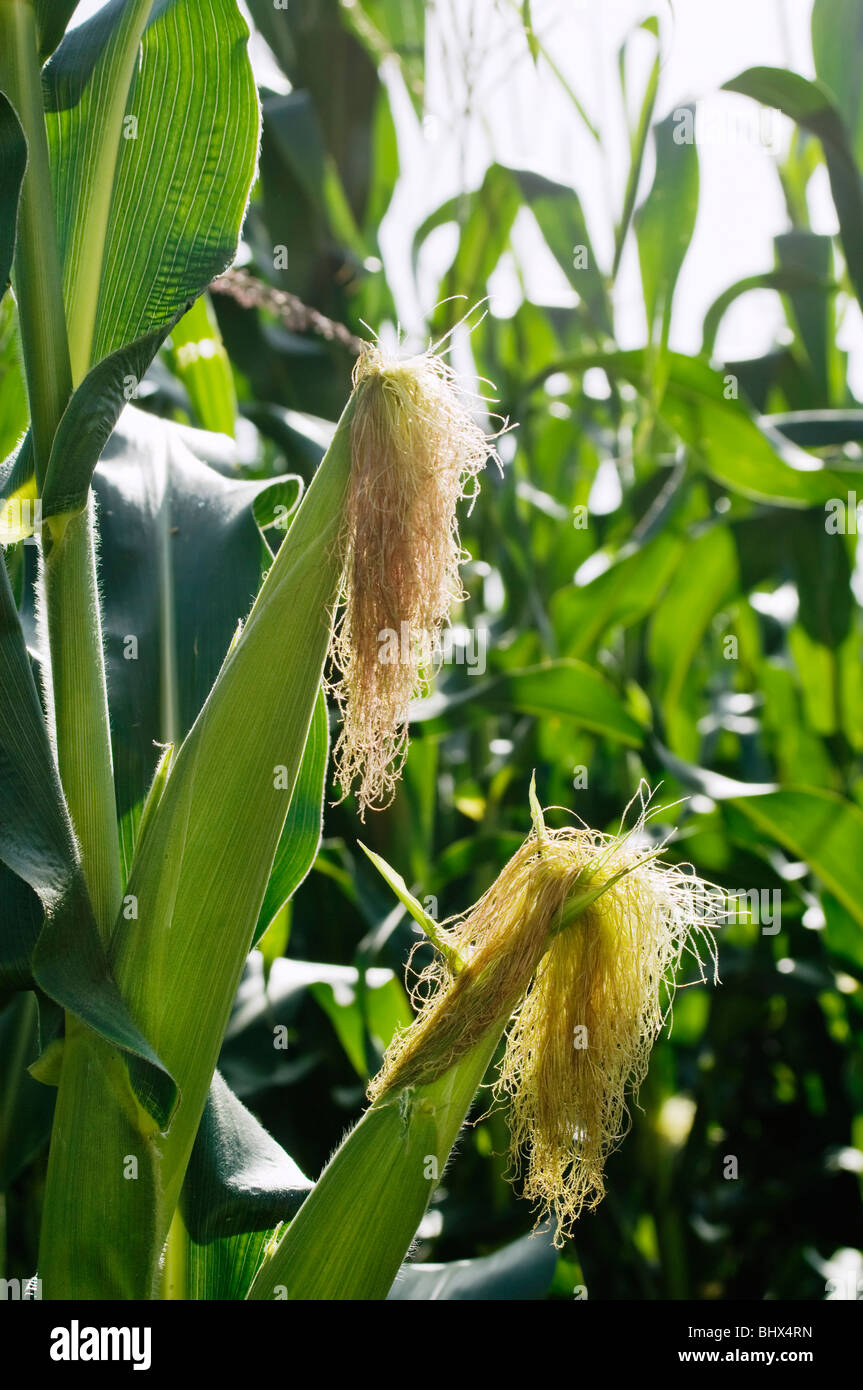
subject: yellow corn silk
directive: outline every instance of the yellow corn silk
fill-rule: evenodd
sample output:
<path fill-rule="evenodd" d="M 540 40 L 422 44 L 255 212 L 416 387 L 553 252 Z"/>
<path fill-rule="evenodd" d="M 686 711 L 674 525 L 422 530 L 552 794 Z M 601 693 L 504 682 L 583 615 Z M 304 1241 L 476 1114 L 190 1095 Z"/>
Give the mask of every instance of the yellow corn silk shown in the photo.
<path fill-rule="evenodd" d="M 427 688 L 440 632 L 454 603 L 464 596 L 459 576 L 462 555 L 455 507 L 494 451 L 493 444 L 473 418 L 449 365 L 434 351 L 405 360 L 389 359 L 375 346 L 367 345 L 354 370 L 355 410 L 351 433 L 352 471 L 346 518 L 347 569 L 343 616 L 334 637 L 332 655 L 339 675 L 331 687 L 344 721 L 333 753 L 337 780 L 345 795 L 355 783 L 360 813 L 390 803 L 407 748 L 407 718 L 410 699 Z"/>
<path fill-rule="evenodd" d="M 629 1128 L 628 1100 L 635 1097 L 646 1074 L 652 1044 L 670 1012 L 676 974 L 685 953 L 691 953 L 703 983 L 705 957 L 716 980 L 716 952 L 711 930 L 722 918 L 722 891 L 640 849 L 645 812 L 628 835 L 608 836 L 586 829 L 546 830 L 539 813 L 532 833 L 470 913 L 437 930 L 447 958 L 439 954 L 417 977 L 412 996 L 419 1012 L 412 1025 L 394 1038 L 369 1094 L 377 1102 L 404 1088 L 427 1084 L 441 1076 L 493 1029 L 508 1032 L 494 1092 L 496 1102 L 509 1104 L 511 1178 L 523 1179 L 523 1194 L 537 1206 L 537 1221 L 553 1215 L 559 1243 L 583 1209 L 595 1207 L 605 1194 L 604 1162 Z"/>

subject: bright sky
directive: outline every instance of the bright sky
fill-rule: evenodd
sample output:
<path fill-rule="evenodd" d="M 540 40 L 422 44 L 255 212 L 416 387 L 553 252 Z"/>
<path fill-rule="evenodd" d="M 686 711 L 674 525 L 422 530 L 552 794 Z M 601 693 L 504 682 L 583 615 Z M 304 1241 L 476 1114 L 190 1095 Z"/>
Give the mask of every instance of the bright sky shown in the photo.
<path fill-rule="evenodd" d="M 453 252 L 455 228 L 438 229 L 421 260 L 419 299 L 414 292 L 410 268 L 412 234 L 426 215 L 453 193 L 477 186 L 490 159 L 539 171 L 578 190 L 598 257 L 609 264 L 614 212 L 620 204 L 627 171 L 628 147 L 619 94 L 616 53 L 628 32 L 651 12 L 661 16 L 666 52 L 656 113 L 660 118 L 683 103 L 696 100 L 702 192 L 695 238 L 680 280 L 671 345 L 686 352 L 697 348 L 704 311 L 719 293 L 737 279 L 773 266 L 772 236 L 788 227 L 776 171 L 776 154 L 786 148 L 790 125 L 775 113 L 762 118 L 755 104 L 717 90 L 726 79 L 755 64 L 787 66 L 812 76 L 809 24 L 812 0 L 673 0 L 644 4 L 634 0 L 532 0 L 535 30 L 604 138 L 607 152 L 601 156 L 560 83 L 543 62 L 535 69 L 519 31 L 519 0 L 428 0 L 428 114 L 421 128 L 397 84 L 391 82 L 401 142 L 403 176 L 382 231 L 383 252 L 405 324 L 416 329 L 434 301 L 439 278 Z M 783 321 L 778 299 L 767 291 L 744 296 L 726 317 L 717 346 L 720 357 L 755 356 L 768 349 Z M 516 249 L 530 295 L 541 300 L 566 301 L 566 284 L 525 214 L 516 228 Z M 624 259 L 616 304 L 617 336 L 623 347 L 642 344 L 645 334 L 636 251 L 632 243 Z M 863 321 L 856 306 L 845 317 L 839 343 L 853 352 L 853 380 L 857 394 L 863 397 Z M 811 188 L 811 210 L 816 231 L 835 232 L 836 222 L 826 181 L 819 172 Z M 628 80 L 636 100 L 653 55 L 652 39 L 640 34 L 633 47 Z M 517 301 L 517 280 L 505 264 L 494 280 L 493 308 L 509 313 Z M 256 37 L 251 50 L 260 81 L 284 86 L 265 45 Z M 81 0 L 77 23 L 99 9 L 102 0 Z M 652 170 L 648 159 L 640 197 L 649 186 Z"/>

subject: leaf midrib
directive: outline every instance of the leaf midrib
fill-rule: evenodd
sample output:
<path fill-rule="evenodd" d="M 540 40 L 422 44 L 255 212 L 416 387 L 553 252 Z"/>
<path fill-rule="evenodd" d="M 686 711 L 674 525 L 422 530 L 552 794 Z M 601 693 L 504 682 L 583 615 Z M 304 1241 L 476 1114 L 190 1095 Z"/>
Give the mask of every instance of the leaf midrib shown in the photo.
<path fill-rule="evenodd" d="M 79 244 L 86 252 L 81 258 L 68 296 L 67 313 L 73 381 L 77 388 L 90 367 L 116 174 L 120 151 L 121 132 L 141 41 L 152 11 L 154 0 L 133 0 L 134 14 L 125 45 L 107 65 L 108 71 L 116 73 L 106 116 L 96 141 L 92 193 L 80 232 Z"/>

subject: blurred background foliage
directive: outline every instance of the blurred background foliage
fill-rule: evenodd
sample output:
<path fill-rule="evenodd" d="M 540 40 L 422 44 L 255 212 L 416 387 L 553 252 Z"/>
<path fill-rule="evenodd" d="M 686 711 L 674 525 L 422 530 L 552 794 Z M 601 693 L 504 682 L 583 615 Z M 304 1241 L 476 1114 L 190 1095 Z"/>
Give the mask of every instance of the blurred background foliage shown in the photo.
<path fill-rule="evenodd" d="M 689 357 L 669 349 L 670 319 L 699 204 L 699 141 L 685 138 L 688 110 L 659 107 L 665 16 L 646 16 L 636 36 L 656 49 L 641 91 L 625 90 L 626 51 L 617 98 L 629 114 L 631 165 L 610 257 L 596 258 L 577 189 L 498 162 L 414 230 L 413 261 L 438 227 L 454 228 L 454 254 L 426 311 L 429 338 L 453 331 L 454 360 L 494 388 L 494 414 L 515 423 L 462 526 L 468 598 L 455 620 L 453 650 L 428 697 L 417 702 L 405 775 L 393 806 L 363 824 L 327 783 L 323 838 L 312 869 L 288 906 L 264 913 L 224 1046 L 220 1070 L 233 1090 L 312 1178 L 362 1108 L 365 1085 L 394 1029 L 411 1016 L 402 980 L 416 928 L 357 846 L 360 838 L 392 864 L 437 917 L 465 910 L 491 882 L 528 829 L 527 790 L 532 769 L 550 821 L 614 829 L 642 779 L 660 789 L 656 837 L 676 831 L 669 855 L 755 903 L 719 934 L 721 988 L 693 983 L 678 994 L 672 1033 L 658 1041 L 629 1138 L 608 1164 L 608 1197 L 558 1256 L 505 1177 L 506 1119 L 494 1114 L 466 1130 L 419 1234 L 416 1268 L 397 1286 L 397 1297 L 822 1299 L 863 1279 L 863 761 L 863 684 L 856 498 L 863 500 L 863 412 L 851 392 L 837 325 L 861 290 L 863 3 L 816 0 L 812 23 L 817 82 L 779 69 L 743 73 L 736 90 L 794 120 L 794 136 L 774 169 L 788 207 L 773 266 L 731 286 L 704 317 L 702 351 Z M 188 728 L 278 537 L 276 504 L 292 507 L 298 488 L 284 474 L 310 479 L 348 392 L 357 336 L 395 337 L 396 295 L 382 258 L 378 229 L 401 177 L 397 123 L 423 118 L 427 29 L 440 15 L 419 0 L 292 0 L 287 10 L 249 0 L 251 15 L 287 82 L 265 91 L 260 175 L 246 224 L 243 266 L 255 293 L 228 278 L 184 320 L 144 383 L 136 407 L 173 422 L 171 504 L 183 518 L 187 581 L 178 594 L 177 651 L 186 681 L 179 719 Z M 135 737 L 147 693 L 127 685 L 116 653 L 129 626 L 122 607 L 149 542 L 112 482 L 109 456 L 96 481 L 102 510 L 108 667 L 115 672 L 115 753 L 136 787 L 120 813 L 133 815 L 158 751 Z M 0 1113 L 10 1273 L 33 1272 L 49 1091 L 30 1082 Z M 567 305 L 520 301 L 511 313 L 463 314 L 483 299 L 526 209 L 573 292 Z M 770 352 L 747 360 L 716 360 L 717 329 L 739 296 L 761 289 L 780 295 L 787 325 Z M 614 288 L 626 247 L 635 243 L 647 334 L 638 349 L 615 342 Z M 19 434 L 14 314 L 8 296 L 0 326 L 0 423 L 5 454 Z M 519 39 L 548 80 L 562 80 L 528 1 L 516 5 Z M 811 230 L 806 188 L 827 169 L 839 235 Z M 31 1003 L 26 996 L 0 1012 L 0 1030 L 27 1054 Z M 603 140 L 572 90 L 571 121 Z M 23 548 L 6 560 L 24 574 L 33 557 Z M 211 493 L 221 520 L 203 527 Z M 228 434 L 215 449 L 198 430 Z M 253 514 L 270 548 L 254 539 Z"/>

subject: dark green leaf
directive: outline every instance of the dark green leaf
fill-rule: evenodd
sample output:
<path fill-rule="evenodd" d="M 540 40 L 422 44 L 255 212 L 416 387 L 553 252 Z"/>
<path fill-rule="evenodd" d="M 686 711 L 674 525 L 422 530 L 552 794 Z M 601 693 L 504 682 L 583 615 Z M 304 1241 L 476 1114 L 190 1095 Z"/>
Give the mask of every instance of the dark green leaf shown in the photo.
<path fill-rule="evenodd" d="M 253 508 L 266 504 L 272 523 L 276 506 L 289 507 L 299 492 L 298 479 L 243 481 L 227 477 L 201 460 L 214 437 L 172 424 L 130 407 L 124 412 L 96 470 L 94 486 L 99 505 L 100 566 L 104 595 L 103 619 L 117 799 L 125 854 L 129 862 L 138 818 L 162 745 L 181 741 L 194 722 L 219 671 L 237 627 L 247 615 L 259 586 L 266 552 Z M 284 504 L 280 488 L 289 480 L 294 495 Z"/>
<path fill-rule="evenodd" d="M 425 89 L 425 31 L 426 11 L 425 0 L 360 0 L 343 11 L 346 19 L 377 62 L 394 57 L 398 60 L 406 85 L 418 116 L 423 114 Z"/>
<path fill-rule="evenodd" d="M 486 1300 L 503 1301 L 541 1299 L 547 1292 L 555 1273 L 557 1255 L 547 1227 L 485 1256 L 439 1264 L 407 1264 L 403 1266 L 388 1296 L 388 1300 Z"/>
<path fill-rule="evenodd" d="M 0 1012 L 0 1179 L 0 1192 L 4 1192 L 28 1163 L 46 1144 L 49 1137 L 55 1097 L 53 1089 L 34 1080 L 25 1069 L 36 1059 L 39 1049 L 38 1011 L 35 997 L 29 993 L 21 993 Z"/>
<path fill-rule="evenodd" d="M 807 230 L 794 230 L 775 238 L 777 261 L 784 270 L 798 273 L 802 278 L 809 277 L 816 283 L 816 288 L 790 285 L 787 292 L 792 322 L 809 363 L 822 403 L 829 404 L 832 394 L 831 386 L 832 366 L 835 353 L 835 328 L 831 312 L 831 299 L 818 288 L 816 282 L 829 283 L 833 268 L 833 245 L 831 237 L 817 235 Z"/>
<path fill-rule="evenodd" d="M 212 1083 L 188 1169 L 180 1206 L 190 1238 L 188 1257 L 189 1297 L 196 1299 L 236 1300 L 244 1298 L 269 1242 L 282 1223 L 292 1219 L 313 1184 L 237 1098 L 217 1070 Z"/>
<path fill-rule="evenodd" d="M 78 0 L 35 0 L 35 10 L 40 56 L 43 62 L 53 53 L 65 33 L 66 27 L 78 4 Z"/>
<path fill-rule="evenodd" d="M 0 297 L 4 293 L 9 283 L 15 247 L 19 197 L 27 163 L 27 149 L 24 134 L 13 107 L 4 95 L 0 92 Z"/>
<path fill-rule="evenodd" d="M 30 663 L 4 565 L 0 563 L 0 859 L 40 897 L 45 920 L 36 939 L 22 940 L 22 931 L 32 930 L 33 918 L 26 924 L 4 913 L 2 963 L 12 961 L 19 988 L 22 955 L 29 958 L 33 981 L 48 995 L 110 1041 L 143 1060 L 147 1067 L 136 1078 L 141 1100 L 165 1123 L 176 1099 L 176 1090 L 160 1061 L 131 1018 L 110 971 L 92 913 Z"/>

